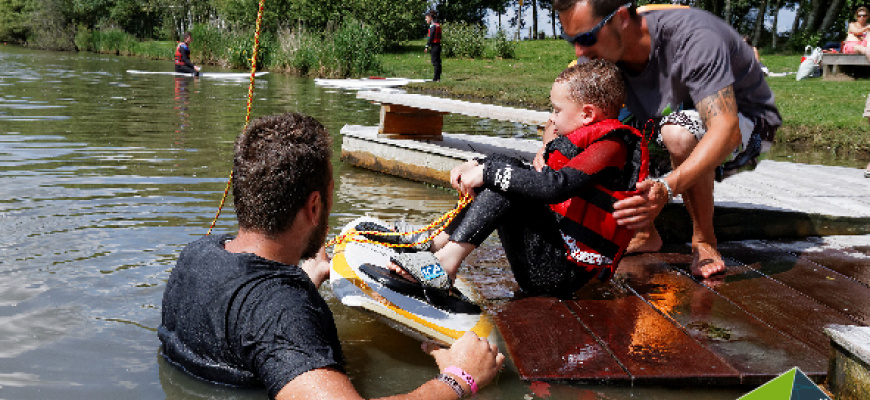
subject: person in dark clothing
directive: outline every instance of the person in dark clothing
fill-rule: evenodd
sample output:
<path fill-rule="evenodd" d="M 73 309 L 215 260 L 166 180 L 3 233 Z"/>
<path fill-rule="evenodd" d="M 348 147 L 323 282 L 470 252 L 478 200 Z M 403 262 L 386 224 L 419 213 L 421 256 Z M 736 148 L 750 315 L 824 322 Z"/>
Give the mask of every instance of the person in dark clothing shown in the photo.
<path fill-rule="evenodd" d="M 330 136 L 324 127 L 311 117 L 291 113 L 253 120 L 235 142 L 233 177 L 233 196 L 239 227 L 238 235 L 206 236 L 192 243 L 183 250 L 167 282 L 162 303 L 162 321 L 158 331 L 163 357 L 188 373 L 205 380 L 232 385 L 264 385 L 272 399 L 302 398 L 361 399 L 345 372 L 345 361 L 332 314 L 317 289 L 329 276 L 329 259 L 323 247 L 333 198 Z M 469 392 L 475 385 L 484 386 L 494 378 L 504 360 L 495 345 L 469 332 L 447 349 L 427 344 L 423 346 L 444 372 L 409 394 L 391 397 L 395 399 L 429 398 L 453 400 Z M 463 371 L 461 376 L 452 374 L 452 365 Z"/>
<path fill-rule="evenodd" d="M 175 72 L 180 73 L 189 73 L 198 76 L 201 69 L 202 68 L 193 64 L 190 59 L 190 51 L 189 46 L 192 40 L 190 32 L 184 32 L 183 39 L 177 46 L 174 59 L 175 61 Z"/>
<path fill-rule="evenodd" d="M 625 91 L 619 69 L 609 62 L 595 61 L 569 67 L 556 80 L 551 90 L 552 116 L 559 136 L 547 145 L 547 167 L 539 171 L 517 159 L 493 155 L 458 166 L 451 171 L 451 183 L 460 192 L 474 196 L 474 200 L 432 242 L 430 250 L 399 254 L 393 258 L 393 271 L 424 285 L 441 289 L 448 288 L 462 261 L 496 229 L 517 282 L 526 294 L 568 297 L 591 281 L 605 281 L 611 277 L 634 232 L 617 226 L 612 216 L 614 202 L 627 196 L 637 182 L 645 178 L 646 151 L 640 133 L 614 119 L 623 104 Z M 443 268 L 444 274 L 432 273 L 435 265 Z"/>
<path fill-rule="evenodd" d="M 427 33 L 427 43 L 424 49 L 424 52 L 429 52 L 431 56 L 431 62 L 434 68 L 434 74 L 433 81 L 440 81 L 442 67 L 441 54 L 441 37 L 442 35 L 441 24 L 436 21 L 436 13 L 434 10 L 430 10 L 425 16 L 426 22 L 429 26 Z"/>

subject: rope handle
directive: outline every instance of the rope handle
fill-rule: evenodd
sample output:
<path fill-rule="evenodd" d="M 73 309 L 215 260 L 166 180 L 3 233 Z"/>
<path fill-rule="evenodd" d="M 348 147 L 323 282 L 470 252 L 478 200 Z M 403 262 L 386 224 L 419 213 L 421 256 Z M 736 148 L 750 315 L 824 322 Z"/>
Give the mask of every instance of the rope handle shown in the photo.
<path fill-rule="evenodd" d="M 374 244 L 397 248 L 400 247 L 412 247 L 417 246 L 432 240 L 445 229 L 455 218 L 472 200 L 471 196 L 465 195 L 461 195 L 457 205 L 453 210 L 446 213 L 428 225 L 413 231 L 407 232 L 356 231 L 353 231 L 337 236 L 328 242 L 324 247 L 330 247 L 343 242 L 350 242 Z M 387 236 L 410 235 L 418 234 L 434 228 L 437 227 L 429 236 L 414 243 L 407 244 L 403 243 L 392 244 L 359 237 L 363 235 L 380 236 Z"/>

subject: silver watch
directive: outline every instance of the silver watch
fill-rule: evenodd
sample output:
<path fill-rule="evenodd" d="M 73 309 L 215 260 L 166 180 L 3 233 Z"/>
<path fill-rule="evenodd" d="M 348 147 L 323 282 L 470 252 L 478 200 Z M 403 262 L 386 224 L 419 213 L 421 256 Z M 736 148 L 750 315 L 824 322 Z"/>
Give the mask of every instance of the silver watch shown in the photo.
<path fill-rule="evenodd" d="M 650 179 L 654 182 L 658 182 L 663 184 L 666 189 L 668 197 L 668 199 L 667 203 L 669 203 L 673 200 L 674 196 L 673 192 L 666 179 L 662 178 L 653 178 L 655 179 Z"/>

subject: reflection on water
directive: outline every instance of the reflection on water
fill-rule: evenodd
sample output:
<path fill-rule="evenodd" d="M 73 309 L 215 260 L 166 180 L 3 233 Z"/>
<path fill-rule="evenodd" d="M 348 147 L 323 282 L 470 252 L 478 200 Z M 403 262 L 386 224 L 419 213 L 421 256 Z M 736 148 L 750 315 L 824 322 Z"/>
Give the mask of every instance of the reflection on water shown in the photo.
<path fill-rule="evenodd" d="M 0 392 L 3 398 L 115 399 L 120 398 L 266 398 L 263 390 L 242 390 L 198 382 L 160 360 L 155 330 L 160 322 L 160 307 L 164 283 L 182 247 L 205 233 L 215 213 L 231 166 L 232 142 L 244 123 L 247 81 L 127 74 L 126 69 L 153 71 L 172 68 L 165 62 L 87 54 L 40 52 L 0 46 L 0 253 Z M 296 110 L 319 118 L 334 136 L 337 191 L 331 236 L 353 218 L 367 214 L 389 220 L 404 218 L 416 224 L 426 223 L 452 208 L 458 196 L 450 191 L 341 165 L 339 131 L 344 124 L 376 125 L 377 107 L 350 94 L 320 89 L 310 81 L 271 73 L 257 81 L 253 117 Z M 342 307 L 325 288 L 322 292 L 335 312 L 352 379 L 366 396 L 382 396 L 413 389 L 437 372 L 434 362 L 420 351 L 418 343 L 363 313 Z M 480 399 L 522 399 L 546 396 L 555 399 L 622 399 L 735 398 L 737 392 L 705 392 L 687 396 L 678 390 L 608 387 L 532 386 L 519 380 L 510 366 L 494 388 L 482 392 Z M 445 120 L 446 131 L 522 137 L 534 136 L 534 128 L 449 115 Z M 214 232 L 234 232 L 235 224 L 230 200 Z"/>

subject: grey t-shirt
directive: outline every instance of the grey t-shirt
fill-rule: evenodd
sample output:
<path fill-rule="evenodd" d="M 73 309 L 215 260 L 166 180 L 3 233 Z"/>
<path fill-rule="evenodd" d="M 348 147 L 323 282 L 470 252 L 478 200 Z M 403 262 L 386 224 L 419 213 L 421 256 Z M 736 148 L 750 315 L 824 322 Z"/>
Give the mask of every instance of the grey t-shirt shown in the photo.
<path fill-rule="evenodd" d="M 729 85 L 733 87 L 739 112 L 749 118 L 761 117 L 772 126 L 781 126 L 781 118 L 774 103 L 774 96 L 766 82 L 760 64 L 749 45 L 744 42 L 737 32 L 720 18 L 703 10 L 691 9 L 649 11 L 644 13 L 651 38 L 651 54 L 646 69 L 636 76 L 624 71 L 627 90 L 626 106 L 636 119 L 632 122 L 641 126 L 650 118 L 660 117 L 671 112 L 695 108 L 694 104 Z"/>

